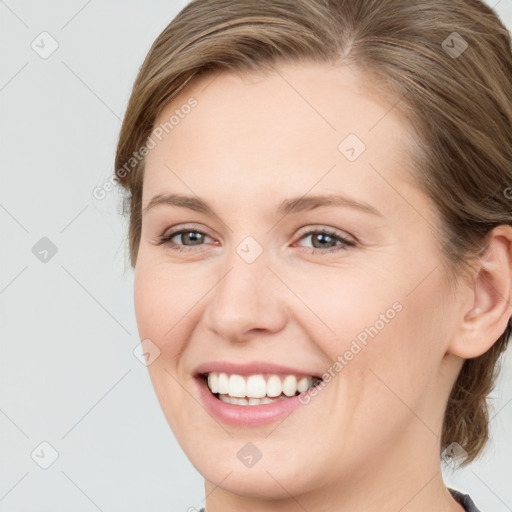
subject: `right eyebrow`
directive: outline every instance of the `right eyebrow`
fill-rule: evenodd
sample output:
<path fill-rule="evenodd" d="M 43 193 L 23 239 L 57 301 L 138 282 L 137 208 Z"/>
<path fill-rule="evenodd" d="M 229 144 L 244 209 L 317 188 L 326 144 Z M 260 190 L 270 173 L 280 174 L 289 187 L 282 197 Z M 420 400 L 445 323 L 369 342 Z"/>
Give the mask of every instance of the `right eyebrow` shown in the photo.
<path fill-rule="evenodd" d="M 143 214 L 158 205 L 164 204 L 189 209 L 201 213 L 213 215 L 214 213 L 212 208 L 204 201 L 196 197 L 179 194 L 158 194 L 151 199 L 151 200 L 143 210 Z"/>

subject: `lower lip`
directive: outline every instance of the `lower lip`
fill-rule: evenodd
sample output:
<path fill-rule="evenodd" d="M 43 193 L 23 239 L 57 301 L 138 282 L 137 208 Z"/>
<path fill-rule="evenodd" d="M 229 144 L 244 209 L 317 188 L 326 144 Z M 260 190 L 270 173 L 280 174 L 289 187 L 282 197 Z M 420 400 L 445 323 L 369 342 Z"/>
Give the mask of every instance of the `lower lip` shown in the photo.
<path fill-rule="evenodd" d="M 211 393 L 202 375 L 195 378 L 198 383 L 200 396 L 208 411 L 218 420 L 229 425 L 247 427 L 253 427 L 268 424 L 279 420 L 285 417 L 302 405 L 306 405 L 299 400 L 309 392 L 307 391 L 295 396 L 282 400 L 278 400 L 269 404 L 251 405 L 246 406 L 226 403 L 217 398 Z"/>

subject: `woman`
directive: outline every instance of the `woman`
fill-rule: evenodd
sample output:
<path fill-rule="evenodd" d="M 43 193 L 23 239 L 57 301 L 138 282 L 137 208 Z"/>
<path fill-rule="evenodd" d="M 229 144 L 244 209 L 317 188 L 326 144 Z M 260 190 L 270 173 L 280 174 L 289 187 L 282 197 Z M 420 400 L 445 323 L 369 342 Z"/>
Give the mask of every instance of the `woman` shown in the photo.
<path fill-rule="evenodd" d="M 444 486 L 440 460 L 468 464 L 481 453 L 489 435 L 486 397 L 495 383 L 496 364 L 510 337 L 512 308 L 512 61 L 510 35 L 491 9 L 478 0 L 268 0 L 258 1 L 197 0 L 187 5 L 154 42 L 136 78 L 122 127 L 115 162 L 117 179 L 126 190 L 131 265 L 135 268 L 135 308 L 139 333 L 149 355 L 148 368 L 160 405 L 180 445 L 205 480 L 206 511 L 478 511 L 470 495 Z"/>

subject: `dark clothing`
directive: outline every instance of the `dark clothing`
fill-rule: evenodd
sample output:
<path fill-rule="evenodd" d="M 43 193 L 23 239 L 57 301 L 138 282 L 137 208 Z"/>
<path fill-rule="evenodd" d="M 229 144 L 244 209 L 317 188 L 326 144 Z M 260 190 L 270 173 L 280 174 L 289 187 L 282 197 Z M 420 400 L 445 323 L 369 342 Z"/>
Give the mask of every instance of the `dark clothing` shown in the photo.
<path fill-rule="evenodd" d="M 476 507 L 469 495 L 465 494 L 453 489 L 448 488 L 448 489 L 456 501 L 464 507 L 465 512 L 480 512 Z M 205 508 L 201 508 L 198 512 L 204 512 Z"/>
<path fill-rule="evenodd" d="M 456 501 L 463 506 L 466 512 L 481 512 L 477 508 L 472 500 L 469 495 L 465 494 L 453 489 L 448 488 L 448 489 Z"/>

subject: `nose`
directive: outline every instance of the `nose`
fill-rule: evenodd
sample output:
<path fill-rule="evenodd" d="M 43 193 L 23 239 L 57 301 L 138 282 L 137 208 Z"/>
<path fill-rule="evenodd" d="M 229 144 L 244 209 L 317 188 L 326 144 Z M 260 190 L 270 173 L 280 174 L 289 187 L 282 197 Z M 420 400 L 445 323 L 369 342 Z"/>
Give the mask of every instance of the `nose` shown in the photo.
<path fill-rule="evenodd" d="M 286 294 L 286 290 L 283 284 L 267 266 L 268 262 L 265 251 L 254 261 L 250 263 L 243 260 L 234 250 L 220 271 L 217 283 L 212 291 L 204 313 L 206 325 L 217 336 L 233 342 L 249 340 L 253 335 L 272 334 L 278 332 L 285 327 L 288 316 L 286 302 L 289 298 Z"/>

